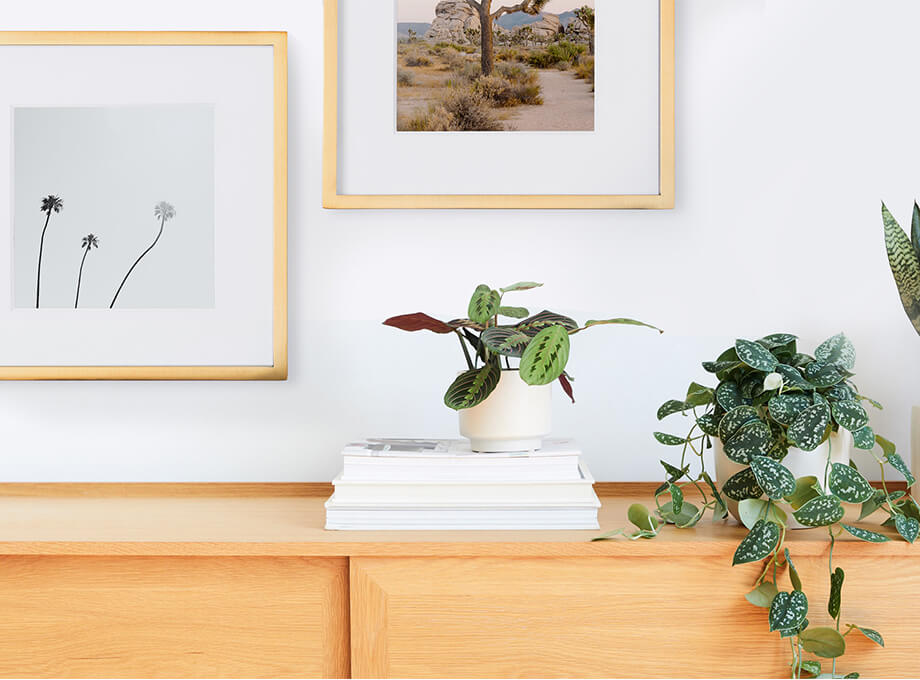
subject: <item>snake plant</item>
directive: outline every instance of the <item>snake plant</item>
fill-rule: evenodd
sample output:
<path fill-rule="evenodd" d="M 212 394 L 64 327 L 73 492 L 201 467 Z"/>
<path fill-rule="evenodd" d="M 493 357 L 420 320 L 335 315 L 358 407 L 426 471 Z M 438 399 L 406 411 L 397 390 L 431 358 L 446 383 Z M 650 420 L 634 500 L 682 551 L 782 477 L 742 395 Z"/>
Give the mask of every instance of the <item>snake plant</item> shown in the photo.
<path fill-rule="evenodd" d="M 916 330 L 920 335 L 920 208 L 915 201 L 913 211 L 910 238 L 904 231 L 883 203 L 882 212 L 886 247 L 890 266 L 905 312 Z"/>

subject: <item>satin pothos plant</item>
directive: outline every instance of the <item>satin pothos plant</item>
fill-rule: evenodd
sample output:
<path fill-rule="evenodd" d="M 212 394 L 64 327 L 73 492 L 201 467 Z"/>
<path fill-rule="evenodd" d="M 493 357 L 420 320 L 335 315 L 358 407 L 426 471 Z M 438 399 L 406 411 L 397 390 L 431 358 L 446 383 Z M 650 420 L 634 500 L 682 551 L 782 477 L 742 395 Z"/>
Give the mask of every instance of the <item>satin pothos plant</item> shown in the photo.
<path fill-rule="evenodd" d="M 574 402 L 572 378 L 566 371 L 570 350 L 570 337 L 589 328 L 604 325 L 627 325 L 647 327 L 662 332 L 658 328 L 634 319 L 620 318 L 587 321 L 583 325 L 568 316 L 546 310 L 533 315 L 526 308 L 505 305 L 505 294 L 542 287 L 541 283 L 522 281 L 496 290 L 483 283 L 476 288 L 469 302 L 466 317 L 444 322 L 421 312 L 391 317 L 384 321 L 385 325 L 412 332 L 424 330 L 444 335 L 453 334 L 459 339 L 467 369 L 456 378 L 445 392 L 444 403 L 455 411 L 470 408 L 482 403 L 496 387 L 503 369 L 512 370 L 512 358 L 518 365 L 520 379 L 530 385 L 545 385 L 558 381 L 567 395 Z"/>
<path fill-rule="evenodd" d="M 597 538 L 625 535 L 632 539 L 655 538 L 668 523 L 679 529 L 691 529 L 710 511 L 714 522 L 727 518 L 726 498 L 739 502 L 738 513 L 746 531 L 733 555 L 732 566 L 758 562 L 763 566 L 745 597 L 752 605 L 768 609 L 767 628 L 790 641 L 792 678 L 821 674 L 822 659 L 831 659 L 831 673 L 836 678 L 837 659 L 845 653 L 847 636 L 855 631 L 884 647 L 882 635 L 873 629 L 849 623 L 842 627 L 841 603 L 845 571 L 834 563 L 834 542 L 843 535 L 871 543 L 886 543 L 892 537 L 845 519 L 845 504 L 859 505 L 859 522 L 880 511 L 886 516 L 881 525 L 893 528 L 902 539 L 913 544 L 920 532 L 920 506 L 903 491 L 889 491 L 885 477 L 886 463 L 904 476 L 909 487 L 916 481 L 891 442 L 872 431 L 864 402 L 881 409 L 878 403 L 860 394 L 852 379 L 855 360 L 854 345 L 841 333 L 827 340 L 815 350 L 814 356 L 799 352 L 795 335 L 780 332 L 753 341 L 741 339 L 703 368 L 718 380 L 714 387 L 691 383 L 683 399 L 666 401 L 656 412 L 659 420 L 682 413 L 691 427 L 685 436 L 655 431 L 654 438 L 663 445 L 681 448 L 680 461 L 674 464 L 661 460 L 666 479 L 654 493 L 655 511 L 637 503 L 628 509 L 628 518 L 638 529 L 628 534 L 621 528 Z M 806 527 L 826 531 L 829 543 L 827 612 L 833 625 L 811 626 L 808 617 L 817 597 L 808 598 L 785 543 L 789 515 Z M 881 489 L 874 488 L 854 464 L 832 462 L 830 445 L 826 449 L 825 464 L 826 489 L 814 475 L 796 478 L 782 462 L 791 446 L 813 452 L 840 428 L 851 431 L 856 447 L 869 453 L 880 467 Z M 705 468 L 704 451 L 719 437 L 726 457 L 746 467 L 717 485 Z M 694 492 L 695 503 L 684 497 L 686 492 Z"/>

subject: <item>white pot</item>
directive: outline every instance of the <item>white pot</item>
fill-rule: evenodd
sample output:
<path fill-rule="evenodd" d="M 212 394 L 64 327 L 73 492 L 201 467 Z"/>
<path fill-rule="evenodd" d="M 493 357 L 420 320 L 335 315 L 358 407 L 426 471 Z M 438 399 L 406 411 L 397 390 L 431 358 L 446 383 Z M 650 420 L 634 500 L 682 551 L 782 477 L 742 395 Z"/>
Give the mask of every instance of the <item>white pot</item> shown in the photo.
<path fill-rule="evenodd" d="M 913 475 L 916 479 L 920 479 L 920 406 L 913 406 L 912 411 L 911 444 L 911 459 L 910 464 Z"/>
<path fill-rule="evenodd" d="M 552 385 L 530 386 L 521 379 L 517 370 L 503 370 L 495 390 L 481 403 L 477 406 L 459 411 L 460 433 L 470 439 L 472 450 L 478 452 L 496 452 L 534 450 L 541 448 L 543 438 L 551 433 Z"/>
<path fill-rule="evenodd" d="M 822 489 L 828 489 L 825 474 L 828 469 L 827 460 L 829 446 L 832 463 L 849 464 L 853 436 L 847 431 L 842 429 L 833 434 L 815 450 L 807 452 L 797 448 L 790 448 L 782 463 L 796 478 L 807 476 L 815 476 Z M 719 487 L 733 475 L 748 467 L 730 460 L 725 454 L 721 440 L 713 438 L 717 479 Z M 734 518 L 740 521 L 737 501 L 725 498 L 729 511 Z M 788 516 L 788 527 L 792 529 L 807 528 L 796 521 L 791 515 L 788 507 L 783 507 Z"/>

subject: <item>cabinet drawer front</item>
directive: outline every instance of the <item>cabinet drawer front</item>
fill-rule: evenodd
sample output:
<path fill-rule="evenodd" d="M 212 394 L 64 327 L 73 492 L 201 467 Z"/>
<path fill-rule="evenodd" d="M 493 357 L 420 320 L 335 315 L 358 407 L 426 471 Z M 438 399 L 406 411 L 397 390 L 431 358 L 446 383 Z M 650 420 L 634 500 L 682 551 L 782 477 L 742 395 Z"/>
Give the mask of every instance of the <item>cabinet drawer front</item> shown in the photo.
<path fill-rule="evenodd" d="M 0 677 L 348 677 L 347 558 L 247 557 L 14 557 L 0 557 Z"/>
<path fill-rule="evenodd" d="M 360 677 L 789 677 L 789 642 L 768 631 L 767 610 L 753 607 L 743 597 L 759 573 L 760 565 L 731 566 L 717 559 L 685 556 L 669 558 L 590 557 L 584 558 L 355 558 L 351 560 L 352 672 Z M 843 600 L 843 621 L 882 629 L 888 648 L 881 649 L 856 634 L 847 637 L 848 653 L 837 669 L 884 677 L 914 677 L 918 670 L 911 638 L 920 625 L 920 614 L 906 561 L 903 568 L 864 556 L 839 560 L 848 573 Z M 808 615 L 814 625 L 830 625 L 825 608 L 828 580 L 826 555 L 796 560 L 806 588 L 815 600 Z M 903 595 L 912 601 L 905 611 Z"/>

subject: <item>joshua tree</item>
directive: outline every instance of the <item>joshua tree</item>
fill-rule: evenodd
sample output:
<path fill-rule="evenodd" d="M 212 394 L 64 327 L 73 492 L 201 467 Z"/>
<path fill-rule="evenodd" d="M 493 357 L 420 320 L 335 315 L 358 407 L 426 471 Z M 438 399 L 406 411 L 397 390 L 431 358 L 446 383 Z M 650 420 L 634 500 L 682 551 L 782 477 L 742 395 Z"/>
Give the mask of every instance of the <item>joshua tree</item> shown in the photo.
<path fill-rule="evenodd" d="M 156 218 L 160 220 L 160 226 L 158 234 L 153 242 L 137 259 L 128 271 L 115 294 L 110 305 L 110 309 L 114 307 L 116 301 L 125 283 L 135 268 L 146 255 L 154 248 L 162 234 L 166 222 L 175 216 L 175 210 L 173 206 L 165 201 L 158 202 L 154 209 L 154 214 Z"/>
<path fill-rule="evenodd" d="M 60 213 L 63 207 L 62 199 L 54 195 L 49 195 L 42 200 L 41 207 L 41 211 L 46 213 L 46 218 L 42 232 L 40 242 L 40 247 L 38 261 L 36 291 L 36 308 L 39 308 L 40 300 L 41 267 L 42 263 L 43 247 L 44 240 L 52 212 L 56 213 Z"/>
<path fill-rule="evenodd" d="M 588 33 L 589 54 L 593 56 L 595 45 L 595 13 L 593 8 L 586 6 L 574 10 L 575 17 L 582 22 L 586 28 Z"/>
<path fill-rule="evenodd" d="M 549 0 L 525 0 L 514 5 L 502 7 L 492 12 L 492 0 L 466 0 L 467 4 L 476 11 L 480 19 L 481 60 L 482 76 L 488 76 L 492 74 L 494 67 L 493 22 L 499 19 L 503 15 L 520 11 L 532 15 L 538 15 Z"/>
<path fill-rule="evenodd" d="M 78 307 L 82 277 L 82 273 L 86 258 L 91 249 L 94 247 L 98 249 L 99 244 L 98 239 L 94 234 L 90 233 L 82 239 L 82 243 L 81 247 L 84 251 L 79 270 L 77 285 L 76 290 L 75 304 L 74 309 Z"/>

